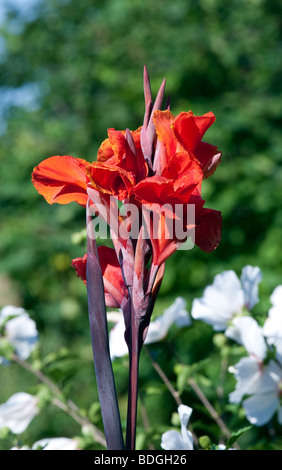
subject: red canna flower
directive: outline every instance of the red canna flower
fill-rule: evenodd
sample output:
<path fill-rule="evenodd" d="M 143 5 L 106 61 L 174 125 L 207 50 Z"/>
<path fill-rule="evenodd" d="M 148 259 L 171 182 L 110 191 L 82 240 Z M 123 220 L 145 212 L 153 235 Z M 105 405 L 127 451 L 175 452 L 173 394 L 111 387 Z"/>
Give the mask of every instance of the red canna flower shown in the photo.
<path fill-rule="evenodd" d="M 165 110 L 161 110 L 164 94 L 165 80 L 161 86 L 153 105 L 149 77 L 144 67 L 145 114 L 142 126 L 133 131 L 108 129 L 108 135 L 98 150 L 97 161 L 90 163 L 83 159 L 66 156 L 54 156 L 46 159 L 33 169 L 32 181 L 38 192 L 50 203 L 66 204 L 74 201 L 86 208 L 87 224 L 91 224 L 93 214 L 98 215 L 108 224 L 113 240 L 114 248 L 102 246 L 97 249 L 93 227 L 90 235 L 87 231 L 87 254 L 71 262 L 77 274 L 87 286 L 90 325 L 94 354 L 98 371 L 100 365 L 99 355 L 104 357 L 108 376 L 112 380 L 109 362 L 104 318 L 105 305 L 123 309 L 126 329 L 125 334 L 130 356 L 130 373 L 127 448 L 134 449 L 136 418 L 138 361 L 142 345 L 145 339 L 155 301 L 163 278 L 166 259 L 194 232 L 195 244 L 204 251 L 211 252 L 219 245 L 221 237 L 221 212 L 204 207 L 205 203 L 201 196 L 202 182 L 214 173 L 221 159 L 221 154 L 215 146 L 203 141 L 205 133 L 215 121 L 215 115 L 211 112 L 196 117 L 191 111 L 174 116 L 167 105 Z M 119 428 L 112 429 L 106 396 L 101 406 L 112 445 L 122 446 L 122 435 Z M 130 205 L 133 213 L 129 218 L 120 211 L 121 201 L 124 208 Z M 103 383 L 102 366 L 96 378 Z M 109 394 L 115 408 L 115 397 L 112 389 Z M 188 207 L 193 207 L 193 221 L 189 216 Z M 181 237 L 175 229 L 180 227 Z M 134 227 L 136 237 L 131 236 Z M 180 206 L 183 213 L 178 212 Z M 101 327 L 101 339 L 99 333 Z"/>

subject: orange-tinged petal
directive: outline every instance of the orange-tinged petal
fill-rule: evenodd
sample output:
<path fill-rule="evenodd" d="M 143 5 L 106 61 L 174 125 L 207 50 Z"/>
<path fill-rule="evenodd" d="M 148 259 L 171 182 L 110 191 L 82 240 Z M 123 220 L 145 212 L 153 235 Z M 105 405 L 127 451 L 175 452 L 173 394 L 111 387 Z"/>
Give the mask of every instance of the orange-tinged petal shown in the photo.
<path fill-rule="evenodd" d="M 177 147 L 177 141 L 173 132 L 172 126 L 175 120 L 175 116 L 168 110 L 164 111 L 158 111 L 160 110 L 154 112 L 153 121 L 155 125 L 158 139 L 162 142 L 167 152 L 168 157 L 173 156 L 176 151 Z"/>
<path fill-rule="evenodd" d="M 87 173 L 91 182 L 93 187 L 99 191 L 105 194 L 110 194 L 117 197 L 120 200 L 124 200 L 128 196 L 128 192 L 134 184 L 135 181 L 130 173 L 115 165 L 107 162 L 105 163 L 95 162 L 87 167 Z"/>
<path fill-rule="evenodd" d="M 46 200 L 50 204 L 57 203 L 66 204 L 74 201 L 81 205 L 85 206 L 87 202 L 87 185 L 88 179 L 85 168 L 90 164 L 82 159 L 64 155 L 66 156 L 53 156 L 42 161 L 39 165 L 34 168 L 32 175 L 32 183 L 37 190 Z"/>
<path fill-rule="evenodd" d="M 120 162 L 124 156 L 125 150 L 125 142 L 126 142 L 125 138 L 124 133 L 121 132 L 114 129 L 108 129 L 108 131 L 109 141 L 113 150 L 114 155 L 117 157 L 117 162 Z"/>
<path fill-rule="evenodd" d="M 114 155 L 114 153 L 109 139 L 108 138 L 104 140 L 98 150 L 97 159 L 98 162 L 104 162 L 106 161 Z"/>

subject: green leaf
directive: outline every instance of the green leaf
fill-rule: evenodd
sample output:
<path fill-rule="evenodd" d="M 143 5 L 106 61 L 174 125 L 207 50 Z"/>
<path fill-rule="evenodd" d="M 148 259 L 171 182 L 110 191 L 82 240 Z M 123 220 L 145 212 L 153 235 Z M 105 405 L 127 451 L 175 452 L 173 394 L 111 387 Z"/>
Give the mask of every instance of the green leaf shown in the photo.
<path fill-rule="evenodd" d="M 242 428 L 234 433 L 232 433 L 231 437 L 227 440 L 226 445 L 226 450 L 232 447 L 234 444 L 239 438 L 243 434 L 253 428 L 251 427 L 253 426 L 249 426 Z"/>

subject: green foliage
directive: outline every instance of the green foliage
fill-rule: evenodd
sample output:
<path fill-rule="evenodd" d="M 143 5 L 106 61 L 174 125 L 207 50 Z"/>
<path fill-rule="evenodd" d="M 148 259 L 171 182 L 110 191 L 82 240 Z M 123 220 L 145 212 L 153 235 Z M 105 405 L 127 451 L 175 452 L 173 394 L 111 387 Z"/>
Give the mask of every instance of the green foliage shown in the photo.
<path fill-rule="evenodd" d="M 0 149 L 1 220 L 0 255 L 0 307 L 10 303 L 25 307 L 36 321 L 41 337 L 42 356 L 56 353 L 55 361 L 44 365 L 44 371 L 84 408 L 90 409 L 90 415 L 95 421 L 97 397 L 88 324 L 86 290 L 70 266 L 71 260 L 85 253 L 85 213 L 78 205 L 50 207 L 31 185 L 31 170 L 43 159 L 52 155 L 67 154 L 93 161 L 109 127 L 134 129 L 142 124 L 144 109 L 142 86 L 143 65 L 147 64 L 154 94 L 165 76 L 173 114 L 190 109 L 197 115 L 213 110 L 217 119 L 206 138 L 223 152 L 222 162 L 211 179 L 204 182 L 203 189 L 206 206 L 223 211 L 223 241 L 214 253 L 206 255 L 196 247 L 187 252 L 178 252 L 168 260 L 164 281 L 155 310 L 156 315 L 178 295 L 185 297 L 190 310 L 193 298 L 200 295 L 216 273 L 226 269 L 235 269 L 238 275 L 245 264 L 259 265 L 263 273 L 262 301 L 256 312 L 258 317 L 267 311 L 269 295 L 275 286 L 282 283 L 282 253 L 280 245 L 282 221 L 282 140 L 281 75 L 282 71 L 281 4 L 278 0 L 199 0 L 150 1 L 146 0 L 39 0 L 27 20 L 8 4 L 8 16 L 0 28 L 5 50 L 0 58 L 0 93 L 29 84 L 36 85 L 36 104 L 31 108 L 18 106 L 4 107 Z M 187 404 L 195 409 L 195 423 L 202 422 L 197 431 L 218 443 L 218 430 L 188 386 L 188 378 L 193 372 L 211 401 L 217 405 L 233 429 L 241 429 L 243 422 L 235 420 L 226 403 L 219 400 L 217 393 L 224 375 L 220 367 L 230 356 L 230 350 L 217 338 L 214 345 L 211 328 L 197 323 L 194 328 L 172 338 L 182 364 L 172 357 L 171 350 L 161 345 L 154 347 L 154 353 Z M 156 376 L 149 361 L 142 356 L 140 385 L 150 418 L 150 430 L 139 438 L 139 446 L 147 445 L 149 435 L 153 442 L 159 442 L 160 429 L 168 424 L 175 409 L 175 402 Z M 13 392 L 29 382 L 24 371 L 23 382 L 15 377 L 21 372 L 13 370 L 10 375 L 2 371 L 1 403 Z M 40 432 L 70 434 L 70 423 L 50 411 L 44 418 L 45 431 L 38 425 Z M 123 416 L 126 408 L 127 364 L 124 358 L 114 364 Z M 252 430 L 241 437 L 246 447 L 254 442 L 265 444 L 265 430 Z M 234 385 L 231 378 L 226 380 L 226 390 Z"/>

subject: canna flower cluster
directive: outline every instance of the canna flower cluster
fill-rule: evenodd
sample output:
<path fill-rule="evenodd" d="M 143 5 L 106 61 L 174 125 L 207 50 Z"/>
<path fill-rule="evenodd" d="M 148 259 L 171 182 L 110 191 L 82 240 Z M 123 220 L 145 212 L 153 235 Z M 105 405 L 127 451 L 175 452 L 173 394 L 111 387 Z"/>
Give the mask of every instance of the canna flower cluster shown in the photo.
<path fill-rule="evenodd" d="M 88 246 L 86 255 L 73 260 L 72 265 L 87 287 L 89 308 L 90 312 L 104 309 L 103 305 L 122 309 L 125 326 L 125 337 L 130 357 L 130 368 L 137 374 L 139 354 L 146 337 L 154 305 L 163 278 L 166 259 L 190 238 L 198 247 L 206 252 L 212 252 L 218 245 L 221 238 L 221 212 L 207 208 L 201 194 L 203 180 L 213 174 L 221 159 L 221 154 L 216 147 L 203 140 L 206 132 L 215 121 L 215 115 L 211 112 L 196 117 L 191 111 L 173 115 L 167 103 L 162 111 L 165 88 L 164 80 L 153 102 L 148 72 L 145 66 L 143 76 L 144 86 L 145 112 L 142 125 L 134 131 L 108 129 L 108 135 L 99 148 L 97 158 L 92 162 L 66 155 L 47 158 L 34 168 L 32 175 L 33 185 L 48 203 L 67 204 L 74 201 L 86 208 Z M 96 246 L 92 217 L 97 215 L 107 224 L 110 230 L 113 246 Z M 130 378 L 129 394 L 136 394 L 135 379 Z M 193 208 L 191 218 L 188 210 L 189 206 Z M 130 406 L 134 408 L 133 400 L 129 399 Z M 131 215 L 125 215 L 129 206 Z M 97 341 L 92 339 L 93 349 Z"/>
<path fill-rule="evenodd" d="M 144 227 L 139 227 L 137 243 L 118 236 L 114 248 L 100 246 L 98 252 L 104 280 L 106 304 L 110 307 L 119 307 L 125 310 L 130 296 L 134 298 L 135 308 L 145 299 L 149 285 L 152 295 L 156 291 L 162 276 L 164 261 L 182 244 L 174 237 L 166 238 L 165 225 L 161 211 L 164 206 L 169 204 L 172 209 L 172 219 L 177 214 L 173 211 L 177 205 L 193 205 L 195 209 L 195 242 L 203 251 L 210 252 L 218 246 L 221 236 L 221 212 L 203 207 L 205 203 L 201 196 L 202 181 L 214 172 L 221 159 L 221 154 L 215 146 L 203 141 L 204 134 L 215 121 L 215 117 L 211 111 L 201 116 L 196 116 L 190 111 L 174 116 L 167 105 L 166 110 L 160 110 L 164 95 L 164 80 L 153 105 L 148 74 L 145 67 L 144 75 L 145 113 L 143 125 L 136 130 L 119 131 L 114 129 L 108 129 L 108 137 L 101 145 L 98 151 L 97 161 L 90 163 L 83 159 L 69 156 L 53 156 L 41 162 L 32 172 L 32 181 L 36 189 L 51 204 L 55 203 L 66 204 L 74 201 L 83 206 L 89 204 L 95 212 L 99 206 L 98 214 L 109 223 L 112 201 L 111 196 L 124 203 L 131 203 L 140 211 L 144 206 L 160 214 L 156 231 L 157 237 L 152 236 L 146 241 L 140 239 Z M 79 277 L 86 283 L 86 273 L 87 255 L 72 261 Z M 125 221 L 118 209 L 117 222 L 120 227 Z M 152 260 L 150 270 L 146 270 L 145 265 L 150 258 Z M 187 220 L 183 217 L 183 228 L 187 228 Z M 151 227 L 147 227 L 151 235 Z"/>

